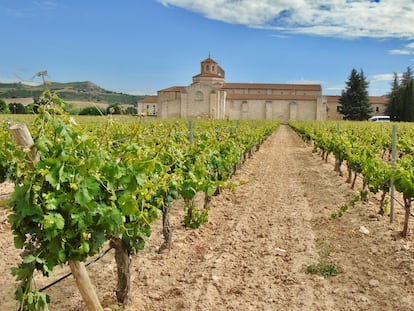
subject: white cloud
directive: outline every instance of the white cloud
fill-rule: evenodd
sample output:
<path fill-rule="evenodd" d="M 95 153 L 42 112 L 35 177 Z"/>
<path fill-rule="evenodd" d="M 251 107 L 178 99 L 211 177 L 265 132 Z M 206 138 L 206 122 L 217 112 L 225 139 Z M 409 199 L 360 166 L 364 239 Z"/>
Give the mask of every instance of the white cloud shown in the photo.
<path fill-rule="evenodd" d="M 312 80 L 307 80 L 303 78 L 298 79 L 300 80 L 295 80 L 289 81 L 286 83 L 293 84 L 322 84 L 326 83 L 324 81 Z"/>
<path fill-rule="evenodd" d="M 377 74 L 373 75 L 368 78 L 369 84 L 369 91 L 370 95 L 374 94 L 379 95 L 384 95 L 390 92 L 391 91 L 392 83 L 394 79 L 394 73 L 385 73 L 383 74 Z M 402 75 L 402 73 L 397 73 L 398 78 L 401 79 Z"/>
<path fill-rule="evenodd" d="M 390 50 L 389 53 L 395 55 L 407 55 L 414 54 L 413 51 L 400 49 L 392 49 L 394 50 Z"/>
<path fill-rule="evenodd" d="M 389 51 L 390 54 L 397 55 L 414 55 L 414 42 L 410 42 L 412 43 L 406 44 L 404 49 L 394 49 Z"/>
<path fill-rule="evenodd" d="M 16 82 L 16 81 L 9 78 L 1 77 L 0 78 L 0 83 L 12 83 Z"/>
<path fill-rule="evenodd" d="M 40 8 L 43 9 L 53 9 L 57 7 L 58 6 L 56 2 L 54 1 L 33 1 L 33 5 L 34 4 Z"/>
<path fill-rule="evenodd" d="M 112 91 L 117 92 L 132 95 L 139 95 L 137 96 L 144 95 L 157 95 L 157 91 L 151 90 L 148 88 L 139 89 L 123 88 L 117 88 Z"/>
<path fill-rule="evenodd" d="M 42 82 L 39 82 L 27 80 L 19 80 L 13 79 L 2 77 L 0 77 L 0 83 L 21 83 L 25 85 L 33 86 L 37 86 L 42 84 Z"/>
<path fill-rule="evenodd" d="M 411 24 L 414 19 L 414 0 L 378 0 L 374 1 L 360 0 L 273 0 L 186 0 L 157 0 L 165 6 L 174 5 L 203 15 L 208 18 L 228 23 L 243 24 L 250 27 L 272 29 L 287 32 L 351 38 L 364 37 L 414 39 L 414 29 Z"/>
<path fill-rule="evenodd" d="M 325 91 L 333 92 L 332 91 L 339 93 L 343 90 L 344 90 L 346 85 L 344 83 L 343 85 L 329 86 L 324 88 L 324 92 Z"/>
<path fill-rule="evenodd" d="M 370 83 L 373 83 L 385 81 L 391 82 L 394 78 L 394 73 L 389 73 L 385 74 L 379 74 L 373 75 L 371 80 Z M 402 76 L 402 74 L 397 74 L 397 75 L 400 79 Z"/>

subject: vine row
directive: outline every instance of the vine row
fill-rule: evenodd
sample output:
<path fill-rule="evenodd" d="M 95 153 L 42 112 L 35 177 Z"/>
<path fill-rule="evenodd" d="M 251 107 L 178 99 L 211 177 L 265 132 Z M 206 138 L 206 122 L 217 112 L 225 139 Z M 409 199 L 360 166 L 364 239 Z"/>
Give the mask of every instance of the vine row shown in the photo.
<path fill-rule="evenodd" d="M 414 126 L 410 123 L 400 123 L 396 124 L 388 123 L 356 122 L 345 121 L 337 122 L 303 122 L 290 122 L 290 124 L 304 140 L 313 142 L 315 151 L 320 151 L 322 158 L 326 159 L 329 154 L 335 155 L 335 170 L 342 176 L 341 165 L 345 161 L 348 173 L 347 182 L 351 183 L 354 189 L 355 180 L 358 175 L 363 178 L 363 185 L 362 194 L 366 195 L 368 191 L 375 193 L 382 191 L 380 213 L 388 213 L 384 200 L 386 193 L 390 192 L 392 187 L 402 195 L 404 201 L 405 215 L 404 227 L 401 236 L 406 237 L 408 233 L 408 224 L 414 197 Z M 393 125 L 396 130 L 395 149 L 395 154 L 393 158 Z"/>
<path fill-rule="evenodd" d="M 74 269 L 89 257 L 98 254 L 107 242 L 114 248 L 118 271 L 117 299 L 119 303 L 126 304 L 128 298 L 129 280 L 129 258 L 143 248 L 151 232 L 151 224 L 163 214 L 165 242 L 160 250 L 169 249 L 171 241 L 168 230 L 168 213 L 171 202 L 181 197 L 185 200 L 186 215 L 183 224 L 194 229 L 207 220 L 211 197 L 230 184 L 226 181 L 235 172 L 235 168 L 277 128 L 279 122 L 197 120 L 192 127 L 190 143 L 188 122 L 175 120 L 151 120 L 140 117 L 125 119 L 106 117 L 90 119 L 86 122 L 74 119 L 63 111 L 65 103 L 46 88 L 42 95 L 44 104 L 39 109 L 39 113 L 28 127 L 35 145 L 24 148 L 19 147 L 11 136 L 7 122 L 3 122 L 0 134 L 0 181 L 10 180 L 16 185 L 10 201 L 11 209 L 9 220 L 13 231 L 15 247 L 23 250 L 22 261 L 12 272 L 20 283 L 15 295 L 21 310 L 46 310 L 50 299 L 45 293 L 38 291 L 33 282 L 33 271 L 39 271 L 45 276 L 52 276 L 54 267 L 67 263 Z M 200 192 L 205 193 L 205 202 L 202 208 L 195 206 L 195 195 Z M 34 161 L 33 150 L 39 159 Z"/>

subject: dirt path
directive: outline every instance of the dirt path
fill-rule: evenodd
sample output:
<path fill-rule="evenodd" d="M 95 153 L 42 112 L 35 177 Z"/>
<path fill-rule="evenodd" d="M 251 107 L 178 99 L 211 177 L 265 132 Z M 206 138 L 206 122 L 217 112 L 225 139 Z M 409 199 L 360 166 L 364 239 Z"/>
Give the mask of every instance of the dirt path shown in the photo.
<path fill-rule="evenodd" d="M 377 207 L 371 202 L 352 208 L 341 219 L 331 219 L 330 215 L 338 210 L 339 206 L 349 203 L 351 191 L 344 178 L 337 176 L 330 163 L 325 163 L 307 147 L 288 126 L 281 126 L 243 166 L 233 179 L 238 186 L 234 192 L 226 191 L 213 199 L 208 223 L 197 230 L 186 230 L 181 225 L 183 214 L 179 201 L 173 208 L 171 219 L 173 231 L 173 247 L 168 254 L 158 255 L 156 251 L 161 242 L 160 223 L 155 223 L 153 235 L 143 252 L 133 258 L 132 285 L 130 303 L 125 310 L 327 310 L 414 310 L 414 252 L 411 235 L 407 241 L 396 237 L 402 226 L 399 222 L 389 226 L 388 218 L 376 216 Z M 112 253 L 90 267 L 90 273 L 107 310 L 114 309 L 114 291 L 116 284 L 116 271 Z M 52 298 L 51 310 L 85 310 L 74 284 L 73 279 L 69 278 L 48 291 Z M 332 262 L 341 270 L 337 276 L 326 278 L 305 273 L 306 266 L 324 261 Z M 8 246 L 10 235 L 0 228 L 0 240 L 7 253 L 16 254 L 15 250 Z M 5 263 L 2 259 L 2 275 L 6 278 L 2 282 L 13 283 L 13 278 L 8 276 L 10 260 Z M 0 296 L 0 305 L 11 306 L 10 290 Z M 359 231 L 362 225 L 371 232 L 365 235 Z M 38 279 L 39 288 L 51 280 Z M 400 212 L 396 219 L 402 221 Z"/>

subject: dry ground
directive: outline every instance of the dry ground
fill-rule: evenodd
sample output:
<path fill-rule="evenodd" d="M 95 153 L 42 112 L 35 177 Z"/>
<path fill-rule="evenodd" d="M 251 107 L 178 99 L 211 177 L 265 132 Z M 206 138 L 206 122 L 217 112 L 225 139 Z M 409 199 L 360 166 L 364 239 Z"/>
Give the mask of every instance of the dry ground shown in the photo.
<path fill-rule="evenodd" d="M 412 233 L 406 241 L 398 236 L 403 218 L 402 208 L 398 207 L 395 224 L 390 225 L 388 217 L 378 216 L 375 196 L 367 203 L 359 203 L 339 219 L 332 219 L 330 215 L 352 199 L 352 192 L 345 179 L 334 174 L 332 162 L 325 163 L 287 126 L 281 126 L 242 167 L 232 179 L 238 186 L 234 192 L 225 191 L 213 199 L 208 223 L 197 230 L 184 229 L 181 225 L 183 214 L 180 201 L 174 204 L 171 217 L 173 232 L 173 247 L 168 254 L 157 254 L 157 248 L 162 243 L 160 222 L 155 223 L 153 234 L 143 252 L 132 258 L 132 286 L 129 304 L 125 310 L 344 310 L 414 310 L 414 247 Z M 14 249 L 5 210 L 0 208 L 0 274 L 0 310 L 14 310 L 13 294 L 15 283 L 8 270 L 19 261 L 18 251 Z M 112 251 L 88 269 L 106 310 L 118 310 L 115 303 L 116 270 Z M 75 286 L 73 278 L 69 277 L 47 291 L 52 299 L 50 310 L 86 310 Z M 326 278 L 305 273 L 307 265 L 330 261 L 340 270 L 338 275 Z M 37 285 L 41 287 L 49 283 L 51 279 L 38 278 Z M 68 271 L 67 266 L 57 270 L 58 277 Z M 369 230 L 369 234 L 360 233 L 361 225 Z"/>

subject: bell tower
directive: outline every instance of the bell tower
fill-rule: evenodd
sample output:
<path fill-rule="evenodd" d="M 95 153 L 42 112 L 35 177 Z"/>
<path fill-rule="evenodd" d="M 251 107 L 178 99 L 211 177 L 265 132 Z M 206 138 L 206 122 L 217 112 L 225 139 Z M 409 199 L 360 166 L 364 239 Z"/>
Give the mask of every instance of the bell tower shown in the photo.
<path fill-rule="evenodd" d="M 217 62 L 212 59 L 213 58 L 208 57 L 207 59 L 203 60 L 200 64 L 201 67 L 200 74 L 193 76 L 193 83 L 200 83 L 209 84 L 215 86 L 222 87 L 224 83 L 225 73 L 223 69 L 219 66 Z"/>
<path fill-rule="evenodd" d="M 208 58 L 201 62 L 201 74 L 208 74 L 218 76 L 223 78 L 224 80 L 224 71 L 214 60 L 209 57 L 210 58 Z"/>

